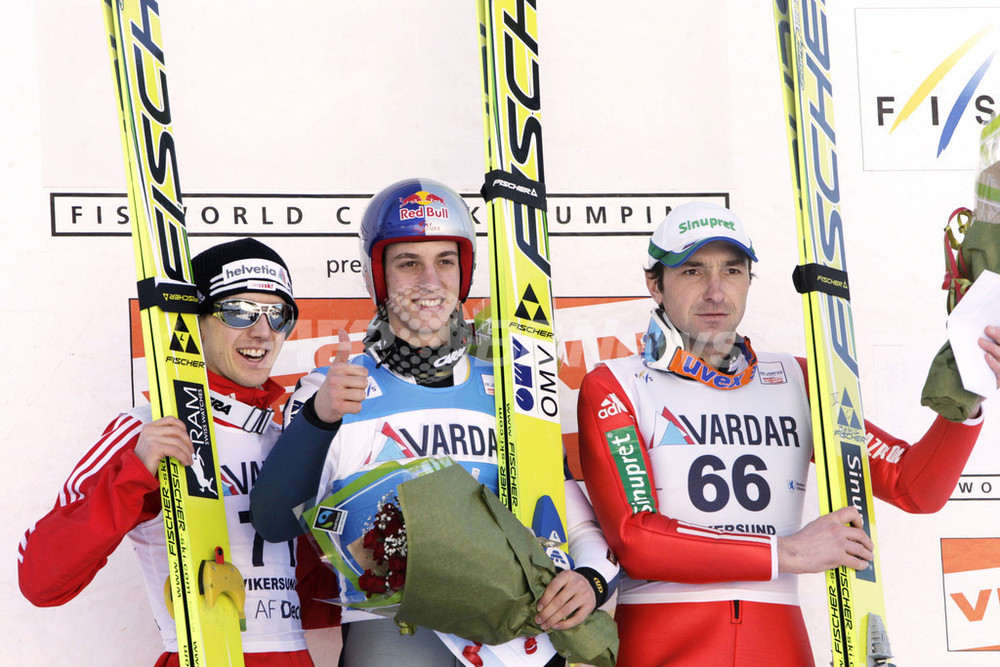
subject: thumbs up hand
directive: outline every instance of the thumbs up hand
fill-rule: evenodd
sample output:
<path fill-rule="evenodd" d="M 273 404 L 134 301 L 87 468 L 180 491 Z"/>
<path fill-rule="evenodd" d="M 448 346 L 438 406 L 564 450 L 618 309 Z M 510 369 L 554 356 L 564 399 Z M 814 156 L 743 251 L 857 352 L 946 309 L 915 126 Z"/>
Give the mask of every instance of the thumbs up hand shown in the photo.
<path fill-rule="evenodd" d="M 339 422 L 345 414 L 358 414 L 366 394 L 368 371 L 363 367 L 349 362 L 351 344 L 347 332 L 341 328 L 339 332 L 339 342 L 336 354 L 323 382 L 314 397 L 314 408 L 318 417 L 325 422 L 330 423 Z"/>

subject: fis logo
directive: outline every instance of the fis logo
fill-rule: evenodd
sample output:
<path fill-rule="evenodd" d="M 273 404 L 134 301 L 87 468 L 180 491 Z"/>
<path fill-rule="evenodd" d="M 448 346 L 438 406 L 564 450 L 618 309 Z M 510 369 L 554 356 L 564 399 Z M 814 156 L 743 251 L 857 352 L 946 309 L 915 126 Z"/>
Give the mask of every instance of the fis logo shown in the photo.
<path fill-rule="evenodd" d="M 864 141 L 863 160 L 867 170 L 966 170 L 972 167 L 967 157 L 974 154 L 980 130 L 1000 109 L 1000 71 L 995 64 L 1000 8 L 948 7 L 929 8 L 871 8 L 857 10 L 856 19 L 859 86 L 862 97 L 861 120 Z"/>
<path fill-rule="evenodd" d="M 369 376 L 365 392 L 365 398 L 368 399 L 381 397 L 383 394 L 378 384 L 373 378 Z"/>
<path fill-rule="evenodd" d="M 923 102 L 929 98 L 931 124 L 936 127 L 941 123 L 939 97 L 931 94 L 953 70 L 958 77 L 956 66 L 993 27 L 986 27 L 968 39 L 939 63 L 910 96 L 903 106 L 890 129 L 890 134 L 909 118 Z M 950 143 L 956 128 L 970 103 L 975 102 L 975 107 L 982 115 L 976 117 L 981 124 L 987 123 L 995 111 L 990 106 L 994 99 L 985 94 L 975 95 L 993 60 L 996 51 L 992 51 L 981 63 L 965 84 L 953 102 L 942 127 L 938 142 L 936 156 L 940 156 Z M 877 101 L 878 125 L 884 125 L 887 117 L 894 113 L 895 96 L 878 96 Z"/>
<path fill-rule="evenodd" d="M 423 219 L 428 221 L 437 220 L 447 220 L 449 216 L 449 211 L 443 198 L 427 191 L 419 191 L 400 199 L 399 220 L 408 220 Z"/>
<path fill-rule="evenodd" d="M 598 417 L 603 420 L 605 420 L 613 416 L 626 412 L 626 408 L 616 394 L 612 393 L 607 397 L 604 400 L 598 413 Z"/>

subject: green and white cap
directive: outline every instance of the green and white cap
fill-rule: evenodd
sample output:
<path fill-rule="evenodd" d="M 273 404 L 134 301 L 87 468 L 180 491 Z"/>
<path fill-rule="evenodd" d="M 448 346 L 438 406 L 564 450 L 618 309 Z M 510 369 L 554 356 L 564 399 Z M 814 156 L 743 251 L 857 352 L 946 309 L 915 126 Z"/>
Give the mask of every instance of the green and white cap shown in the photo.
<path fill-rule="evenodd" d="M 725 241 L 739 248 L 753 261 L 757 261 L 751 240 L 747 234 L 740 219 L 728 208 L 707 202 L 691 202 L 674 207 L 653 233 L 649 243 L 645 265 L 647 271 L 659 263 L 672 268 L 685 262 L 690 256 L 707 243 L 714 241 Z"/>

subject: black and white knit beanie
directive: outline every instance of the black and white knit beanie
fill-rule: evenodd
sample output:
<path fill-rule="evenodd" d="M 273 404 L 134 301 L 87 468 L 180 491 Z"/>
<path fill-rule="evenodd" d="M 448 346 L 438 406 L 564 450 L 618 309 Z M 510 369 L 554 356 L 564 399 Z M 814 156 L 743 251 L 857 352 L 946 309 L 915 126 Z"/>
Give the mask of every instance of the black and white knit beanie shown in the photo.
<path fill-rule="evenodd" d="M 244 292 L 276 293 L 294 309 L 297 319 L 298 309 L 293 297 L 291 278 L 287 266 L 278 253 L 266 245 L 252 238 L 245 238 L 216 245 L 196 255 L 192 260 L 193 279 L 198 292 L 200 313 L 207 313 L 214 303 L 232 295 Z"/>

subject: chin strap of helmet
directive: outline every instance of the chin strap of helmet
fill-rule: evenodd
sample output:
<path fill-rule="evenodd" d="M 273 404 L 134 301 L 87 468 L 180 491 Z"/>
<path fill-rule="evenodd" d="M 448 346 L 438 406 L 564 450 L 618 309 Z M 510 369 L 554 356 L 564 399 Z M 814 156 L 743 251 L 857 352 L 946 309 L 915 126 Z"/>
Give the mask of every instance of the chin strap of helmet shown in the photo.
<path fill-rule="evenodd" d="M 464 320 L 460 306 L 449 316 L 449 342 L 437 347 L 414 347 L 393 332 L 389 323 L 385 304 L 380 304 L 374 317 L 368 326 L 364 342 L 365 350 L 380 366 L 384 364 L 391 370 L 401 376 L 413 378 L 417 384 L 433 384 L 452 374 L 454 367 L 464 356 L 472 339 L 473 330 L 470 324 Z"/>

